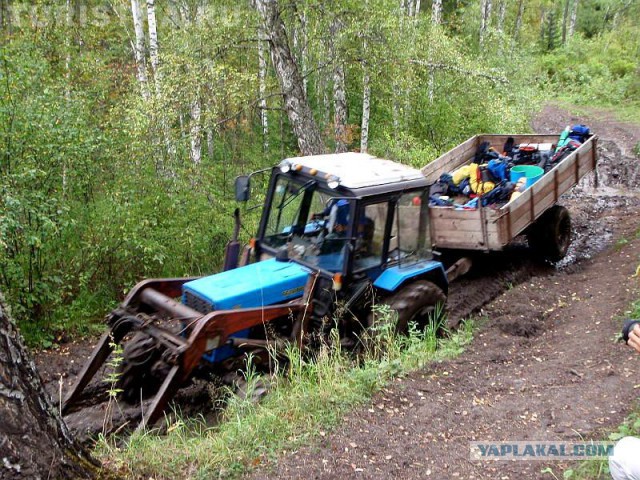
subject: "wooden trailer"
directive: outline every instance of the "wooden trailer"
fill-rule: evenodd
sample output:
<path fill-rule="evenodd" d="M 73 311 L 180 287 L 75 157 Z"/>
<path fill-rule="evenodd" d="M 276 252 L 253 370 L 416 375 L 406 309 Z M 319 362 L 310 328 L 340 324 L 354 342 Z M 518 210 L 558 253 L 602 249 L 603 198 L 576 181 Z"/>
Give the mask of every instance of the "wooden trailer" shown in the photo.
<path fill-rule="evenodd" d="M 461 210 L 450 207 L 430 206 L 430 226 L 431 240 L 434 248 L 449 249 L 482 250 L 486 251 L 501 250 L 517 236 L 527 230 L 531 244 L 540 240 L 541 244 L 547 241 L 549 236 L 559 234 L 556 230 L 566 228 L 566 225 L 552 225 L 561 221 L 557 216 L 564 215 L 569 223 L 567 210 L 561 213 L 555 212 L 560 207 L 554 207 L 562 194 L 578 183 L 580 179 L 596 168 L 597 156 L 597 136 L 591 135 L 581 146 L 561 161 L 521 195 L 500 208 L 494 208 L 490 206 L 467 210 Z M 487 141 L 500 153 L 508 137 L 514 138 L 516 144 L 557 144 L 559 135 L 478 135 L 469 139 L 422 168 L 422 172 L 430 182 L 436 182 L 442 173 L 451 172 L 463 165 L 470 163 L 482 142 Z M 551 259 L 559 255 L 548 255 Z"/>

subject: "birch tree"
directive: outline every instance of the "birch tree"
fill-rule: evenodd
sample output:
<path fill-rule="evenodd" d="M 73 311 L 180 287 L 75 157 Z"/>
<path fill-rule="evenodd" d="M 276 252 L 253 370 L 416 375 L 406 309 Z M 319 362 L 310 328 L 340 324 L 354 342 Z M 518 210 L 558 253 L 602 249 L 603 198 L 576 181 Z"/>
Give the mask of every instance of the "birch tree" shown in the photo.
<path fill-rule="evenodd" d="M 502 34 L 504 27 L 507 5 L 507 0 L 501 0 L 498 5 L 498 13 L 497 30 L 499 34 Z"/>
<path fill-rule="evenodd" d="M 524 15 L 525 4 L 525 0 L 519 0 L 517 13 L 515 21 L 513 34 L 512 41 L 512 52 L 517 44 L 522 24 L 522 20 Z"/>
<path fill-rule="evenodd" d="M 433 25 L 440 25 L 442 18 L 442 0 L 432 0 L 432 15 L 431 20 Z"/>
<path fill-rule="evenodd" d="M 157 28 L 157 24 L 155 6 L 155 0 L 147 0 L 147 15 L 149 38 L 149 54 L 151 62 L 152 71 L 153 71 L 157 95 L 160 93 L 160 88 L 159 81 L 160 83 L 159 62 L 159 46 Z"/>
<path fill-rule="evenodd" d="M 340 20 L 334 17 L 331 24 L 330 32 L 332 40 L 330 49 L 333 60 L 333 91 L 334 113 L 334 127 L 335 149 L 336 153 L 347 152 L 346 137 L 347 107 L 346 99 L 345 72 L 343 62 L 339 53 L 336 47 L 336 42 L 340 35 L 342 27 Z"/>
<path fill-rule="evenodd" d="M 272 62 L 277 75 L 284 99 L 284 106 L 298 143 L 299 148 L 304 155 L 310 155 L 323 153 L 325 149 L 321 136 L 304 92 L 303 80 L 290 48 L 287 32 L 281 17 L 277 0 L 256 0 L 255 5 L 260 14 L 269 45 Z"/>
<path fill-rule="evenodd" d="M 263 151 L 267 152 L 269 145 L 268 133 L 269 134 L 267 109 L 266 90 L 267 67 L 265 41 L 263 40 L 265 36 L 263 30 L 259 28 L 260 36 L 258 43 L 258 70 L 259 92 L 259 96 L 260 120 L 263 138 Z"/>
<path fill-rule="evenodd" d="M 568 29 L 570 10 L 570 0 L 565 0 L 562 23 L 562 45 L 566 44 Z"/>
<path fill-rule="evenodd" d="M 363 153 L 368 153 L 369 131 L 370 109 L 371 95 L 371 84 L 369 70 L 369 68 L 365 61 L 363 68 L 364 71 L 363 76 L 363 99 L 361 127 L 361 140 L 360 151 Z"/>
<path fill-rule="evenodd" d="M 145 54 L 145 38 L 142 13 L 139 0 L 131 0 L 131 8 L 133 20 L 135 38 L 132 45 L 136 66 L 137 78 L 140 86 L 142 97 L 146 102 L 149 98 L 149 93 L 147 81 Z"/>
<path fill-rule="evenodd" d="M 484 44 L 484 41 L 490 24 L 492 5 L 492 0 L 481 0 L 481 14 L 480 37 L 479 41 L 481 48 Z"/>
<path fill-rule="evenodd" d="M 202 149 L 201 118 L 201 104 L 200 95 L 197 93 L 191 104 L 190 113 L 191 120 L 190 135 L 190 158 L 193 164 L 198 165 L 201 163 Z"/>
<path fill-rule="evenodd" d="M 577 21 L 577 15 L 579 0 L 573 0 L 571 12 L 569 25 L 568 32 L 568 36 L 571 37 L 574 35 L 576 25 Z"/>

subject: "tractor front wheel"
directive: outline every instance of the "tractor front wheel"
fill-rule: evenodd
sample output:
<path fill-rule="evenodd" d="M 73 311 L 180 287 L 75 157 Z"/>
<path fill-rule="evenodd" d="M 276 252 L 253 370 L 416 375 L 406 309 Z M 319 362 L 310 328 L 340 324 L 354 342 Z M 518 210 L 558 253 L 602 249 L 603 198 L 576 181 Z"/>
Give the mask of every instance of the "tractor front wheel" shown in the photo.
<path fill-rule="evenodd" d="M 118 371 L 118 379 L 116 387 L 120 392 L 120 397 L 128 403 L 134 404 L 144 398 L 156 393 L 162 382 L 154 372 L 160 360 L 161 351 L 154 338 L 142 332 L 136 332 L 124 345 L 121 362 Z"/>

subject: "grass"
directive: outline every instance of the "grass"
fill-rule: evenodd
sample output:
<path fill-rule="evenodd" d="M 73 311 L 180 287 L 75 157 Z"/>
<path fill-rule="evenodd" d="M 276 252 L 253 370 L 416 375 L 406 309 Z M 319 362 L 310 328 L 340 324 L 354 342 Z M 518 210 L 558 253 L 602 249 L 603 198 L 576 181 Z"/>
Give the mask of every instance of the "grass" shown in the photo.
<path fill-rule="evenodd" d="M 412 329 L 408 337 L 398 337 L 385 326 L 369 344 L 371 346 L 359 361 L 337 348 L 323 347 L 313 361 L 306 360 L 295 349 L 288 352 L 290 361 L 281 373 L 273 378 L 270 392 L 259 404 L 231 395 L 220 424 L 212 427 L 205 425 L 203 421 L 178 419 L 168 426 L 168 434 L 161 436 L 151 433 L 136 434 L 121 443 L 116 439 L 101 439 L 94 452 L 105 466 L 128 478 L 152 477 L 156 479 L 191 478 L 202 479 L 235 477 L 259 465 L 271 462 L 283 453 L 309 443 L 323 432 L 338 424 L 343 415 L 352 408 L 367 401 L 392 379 L 423 367 L 429 363 L 459 355 L 472 338 L 473 322 L 467 322 L 447 340 L 437 340 L 433 332 L 420 333 Z M 249 362 L 246 378 L 249 389 L 257 384 L 258 379 Z"/>

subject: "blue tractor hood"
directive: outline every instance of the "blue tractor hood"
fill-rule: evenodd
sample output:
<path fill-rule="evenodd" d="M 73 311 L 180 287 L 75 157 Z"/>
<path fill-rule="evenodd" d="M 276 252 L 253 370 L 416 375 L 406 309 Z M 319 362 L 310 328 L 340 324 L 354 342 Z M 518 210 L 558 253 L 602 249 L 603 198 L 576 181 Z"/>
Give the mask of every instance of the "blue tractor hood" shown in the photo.
<path fill-rule="evenodd" d="M 270 259 L 198 279 L 184 284 L 183 289 L 183 303 L 202 313 L 206 313 L 216 310 L 225 310 L 265 306 L 289 301 L 302 296 L 310 272 L 300 265 L 292 262 L 279 262 L 274 259 Z"/>

